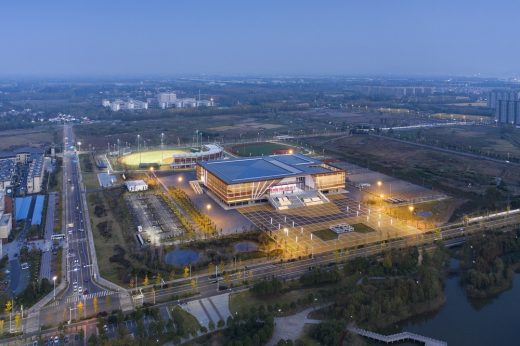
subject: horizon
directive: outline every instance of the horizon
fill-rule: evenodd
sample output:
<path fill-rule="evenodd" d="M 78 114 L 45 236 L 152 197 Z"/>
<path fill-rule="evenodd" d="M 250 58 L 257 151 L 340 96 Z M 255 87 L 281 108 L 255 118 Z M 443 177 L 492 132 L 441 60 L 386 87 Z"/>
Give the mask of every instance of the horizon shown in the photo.
<path fill-rule="evenodd" d="M 515 9 L 520 11 L 520 4 L 506 0 L 490 3 L 483 1 L 430 1 L 418 3 L 408 0 L 397 3 L 371 0 L 362 3 L 331 0 L 320 6 L 310 1 L 276 3 L 271 0 L 259 4 L 231 1 L 224 3 L 179 1 L 174 3 L 161 0 L 150 5 L 135 1 L 92 2 L 81 4 L 58 1 L 43 4 L 35 1 L 5 5 L 0 17 L 1 38 L 6 48 L 0 58 L 0 76 L 20 78 L 27 77 L 100 77 L 119 78 L 123 76 L 145 77 L 150 76 L 269 76 L 280 77 L 323 76 L 439 77 L 517 78 L 520 74 L 517 64 L 520 48 L 515 45 Z M 501 9 L 506 5 L 511 10 L 505 13 Z"/>

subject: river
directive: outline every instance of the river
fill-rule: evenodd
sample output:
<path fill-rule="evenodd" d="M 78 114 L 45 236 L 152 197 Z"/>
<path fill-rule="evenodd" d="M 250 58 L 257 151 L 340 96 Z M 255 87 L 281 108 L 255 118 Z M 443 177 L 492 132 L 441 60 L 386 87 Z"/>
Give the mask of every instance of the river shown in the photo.
<path fill-rule="evenodd" d="M 512 288 L 491 299 L 473 304 L 468 300 L 459 284 L 459 276 L 451 276 L 445 280 L 445 290 L 446 302 L 437 312 L 424 316 L 413 318 L 399 325 L 397 331 L 403 330 L 446 341 L 450 345 L 464 346 L 493 345 L 507 346 L 512 345 L 520 345 L 520 274 L 515 274 Z"/>

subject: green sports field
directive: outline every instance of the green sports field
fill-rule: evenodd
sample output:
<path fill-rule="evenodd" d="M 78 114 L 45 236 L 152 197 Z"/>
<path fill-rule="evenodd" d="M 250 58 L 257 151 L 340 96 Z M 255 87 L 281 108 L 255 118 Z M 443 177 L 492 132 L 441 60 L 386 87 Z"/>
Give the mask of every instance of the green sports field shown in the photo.
<path fill-rule="evenodd" d="M 151 151 L 135 152 L 124 156 L 120 158 L 120 162 L 125 165 L 132 166 L 139 166 L 140 163 L 153 164 L 157 164 L 162 165 L 171 164 L 173 159 L 172 156 L 175 154 L 179 154 L 184 153 L 187 151 L 170 149 L 164 150 L 157 150 Z"/>
<path fill-rule="evenodd" d="M 275 151 L 280 150 L 290 150 L 292 149 L 294 153 L 298 153 L 298 149 L 291 146 L 277 143 L 265 142 L 261 142 L 257 143 L 248 143 L 235 145 L 230 148 L 230 151 L 239 156 L 253 156 L 272 155 Z"/>

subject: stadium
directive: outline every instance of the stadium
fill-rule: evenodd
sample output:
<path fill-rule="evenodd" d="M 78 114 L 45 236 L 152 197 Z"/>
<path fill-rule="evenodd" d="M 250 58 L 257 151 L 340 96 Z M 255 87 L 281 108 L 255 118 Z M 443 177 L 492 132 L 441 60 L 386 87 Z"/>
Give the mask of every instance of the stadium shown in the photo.
<path fill-rule="evenodd" d="M 223 204 L 230 207 L 269 202 L 278 210 L 294 208 L 327 203 L 328 199 L 324 194 L 344 191 L 346 174 L 344 170 L 300 154 L 276 155 L 257 157 L 198 162 L 196 166 L 197 179 L 207 190 L 209 195 Z"/>
<path fill-rule="evenodd" d="M 168 166 L 174 169 L 183 169 L 194 168 L 196 162 L 219 159 L 223 157 L 224 151 L 220 146 L 213 144 L 208 144 L 198 148 L 174 149 L 152 150 L 148 151 L 132 152 L 121 156 L 118 161 L 125 166 L 132 168 L 142 168 Z"/>

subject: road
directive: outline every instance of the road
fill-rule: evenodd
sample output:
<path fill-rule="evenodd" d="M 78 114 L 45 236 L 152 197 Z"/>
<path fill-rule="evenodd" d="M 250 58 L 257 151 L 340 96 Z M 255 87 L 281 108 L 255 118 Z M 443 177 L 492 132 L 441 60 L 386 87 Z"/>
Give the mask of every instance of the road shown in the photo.
<path fill-rule="evenodd" d="M 78 154 L 71 146 L 75 143 L 73 131 L 71 126 L 64 126 L 63 174 L 64 184 L 63 198 L 65 210 L 65 243 L 62 254 L 66 257 L 65 266 L 67 286 L 65 290 L 57 295 L 55 301 L 42 308 L 40 312 L 40 325 L 55 325 L 59 322 L 83 318 L 103 310 L 109 311 L 120 308 L 118 295 L 102 287 L 95 282 L 96 278 L 92 266 L 92 260 L 88 245 L 86 221 L 88 211 L 82 200 L 82 195 Z"/>

